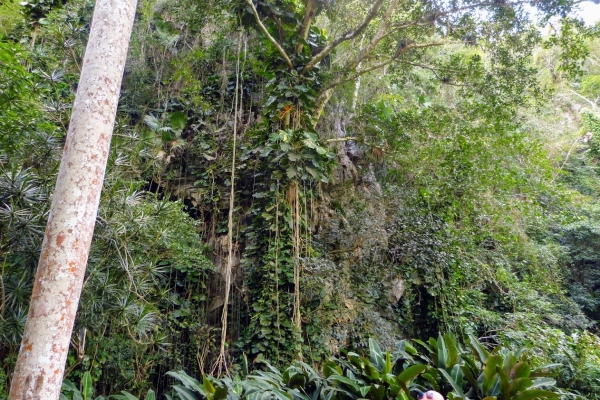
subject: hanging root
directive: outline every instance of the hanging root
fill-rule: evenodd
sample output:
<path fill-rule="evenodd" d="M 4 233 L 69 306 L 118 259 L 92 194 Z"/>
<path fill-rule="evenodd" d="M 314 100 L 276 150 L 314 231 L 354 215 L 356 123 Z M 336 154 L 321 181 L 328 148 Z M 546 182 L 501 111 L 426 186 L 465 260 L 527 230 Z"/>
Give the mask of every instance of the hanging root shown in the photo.
<path fill-rule="evenodd" d="M 287 197 L 288 203 L 292 210 L 292 236 L 293 248 L 294 270 L 294 293 L 293 314 L 292 318 L 293 322 L 299 333 L 301 330 L 300 293 L 300 262 L 299 260 L 301 248 L 301 227 L 302 209 L 299 197 L 299 192 L 297 184 L 295 181 L 291 181 L 288 188 Z"/>
<path fill-rule="evenodd" d="M 225 286 L 224 301 L 221 322 L 221 341 L 219 355 L 213 366 L 211 373 L 218 376 L 228 371 L 225 348 L 227 333 L 227 319 L 230 289 L 231 285 L 231 277 L 233 262 L 233 214 L 235 203 L 235 176 L 236 144 L 238 116 L 241 115 L 241 98 L 242 94 L 239 89 L 240 69 L 240 57 L 242 41 L 242 32 L 240 32 L 236 69 L 236 81 L 234 103 L 233 149 L 231 172 L 231 186 L 229 206 L 227 243 L 228 249 L 228 256 L 227 265 L 225 271 Z M 238 111 L 238 99 L 240 104 Z"/>

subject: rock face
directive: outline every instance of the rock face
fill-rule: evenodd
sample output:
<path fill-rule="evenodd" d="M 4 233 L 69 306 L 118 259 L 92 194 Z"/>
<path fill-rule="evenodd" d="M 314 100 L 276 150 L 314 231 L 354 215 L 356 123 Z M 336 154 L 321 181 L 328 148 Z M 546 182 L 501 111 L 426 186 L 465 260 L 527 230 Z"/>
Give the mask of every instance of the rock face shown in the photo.
<path fill-rule="evenodd" d="M 366 345 L 362 338 L 371 337 L 384 347 L 393 348 L 398 340 L 406 335 L 397 311 L 398 303 L 406 293 L 407 283 L 394 264 L 389 262 L 387 225 L 390 218 L 383 193 L 375 172 L 369 163 L 356 164 L 347 156 L 351 168 L 338 164 L 338 169 L 355 171 L 356 177 L 336 181 L 325 194 L 319 206 L 319 216 L 313 219 L 314 238 L 312 243 L 321 255 L 322 262 L 330 264 L 333 275 L 324 275 L 320 278 L 328 283 L 325 287 L 327 302 L 335 303 L 336 307 L 322 314 L 318 310 L 313 314 L 332 322 L 330 326 L 319 325 L 327 332 L 325 340 L 334 354 L 338 348 L 359 347 Z M 306 278 L 310 280 L 318 278 L 316 274 Z"/>
<path fill-rule="evenodd" d="M 391 286 L 388 292 L 388 298 L 390 302 L 398 302 L 406 291 L 406 281 L 400 277 L 396 277 L 391 283 Z"/>
<path fill-rule="evenodd" d="M 302 322 L 311 330 L 320 332 L 318 340 L 334 354 L 341 348 L 366 347 L 366 337 L 374 338 L 384 348 L 394 348 L 398 340 L 408 336 L 407 319 L 398 311 L 403 305 L 398 303 L 407 297 L 408 284 L 405 276 L 400 274 L 397 265 L 389 259 L 389 219 L 402 204 L 388 205 L 388 194 L 383 190 L 377 168 L 366 154 L 365 147 L 354 141 L 336 141 L 346 137 L 344 117 L 342 110 L 334 110 L 334 117 L 325 128 L 334 142 L 337 159 L 336 167 L 330 174 L 331 184 L 318 186 L 318 193 L 310 207 L 308 216 L 311 232 L 309 249 L 312 254 L 302 260 L 302 300 L 306 315 L 311 315 Z M 218 315 L 224 304 L 224 283 L 223 269 L 226 258 L 225 236 L 209 235 L 208 245 L 212 248 L 216 271 L 208 286 L 210 300 L 206 310 L 209 323 L 219 323 Z M 195 185 L 195 178 L 187 170 L 166 190 L 193 207 L 201 205 L 203 195 Z M 240 234 L 233 271 L 234 288 L 243 288 L 246 271 L 240 265 L 240 256 L 244 251 L 244 235 Z M 232 292 L 239 297 L 235 302 L 246 307 L 252 306 L 238 289 Z M 222 195 L 217 208 L 226 209 L 229 197 Z M 242 321 L 235 320 L 231 325 L 242 326 Z"/>

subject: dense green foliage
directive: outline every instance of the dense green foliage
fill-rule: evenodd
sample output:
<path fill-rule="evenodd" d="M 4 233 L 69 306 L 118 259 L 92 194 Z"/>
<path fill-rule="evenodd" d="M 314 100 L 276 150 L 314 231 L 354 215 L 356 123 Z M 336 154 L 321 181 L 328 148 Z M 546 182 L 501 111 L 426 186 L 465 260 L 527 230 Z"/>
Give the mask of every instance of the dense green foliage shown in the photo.
<path fill-rule="evenodd" d="M 544 38 L 521 5 L 376 1 L 366 10 L 350 1 L 254 1 L 214 0 L 144 0 L 139 3 L 96 228 L 66 371 L 67 398 L 106 396 L 126 390 L 150 396 L 167 393 L 175 377 L 183 381 L 177 392 L 195 391 L 207 398 L 253 398 L 265 390 L 280 398 L 384 398 L 409 396 L 409 388 L 435 387 L 451 398 L 532 399 L 531 388 L 545 385 L 569 399 L 566 389 L 590 398 L 600 396 L 600 345 L 596 323 L 600 319 L 599 222 L 598 218 L 600 141 L 598 27 L 586 26 L 574 18 L 564 19 Z M 0 5 L 0 398 L 5 398 L 22 334 L 54 182 L 86 42 L 93 4 L 92 0 L 36 1 Z M 227 265 L 227 242 L 232 160 L 234 164 L 233 265 Z M 194 376 L 220 370 L 224 362 L 230 374 L 251 375 L 243 382 L 205 378 L 201 385 L 178 370 Z M 218 357 L 227 274 L 232 282 L 228 305 L 226 355 Z M 552 14 L 568 15 L 570 2 L 540 2 L 542 23 Z M 557 362 L 555 380 L 536 381 L 536 367 Z M 496 349 L 490 353 L 472 338 L 482 337 Z M 371 338 L 397 353 L 383 353 Z M 441 332 L 453 333 L 422 343 Z M 400 340 L 415 337 L 415 345 Z"/>
<path fill-rule="evenodd" d="M 258 399 L 265 396 L 279 400 L 331 399 L 335 400 L 366 399 L 378 400 L 389 399 L 408 400 L 421 391 L 432 388 L 448 393 L 448 399 L 550 399 L 573 394 L 556 391 L 554 380 L 548 377 L 558 364 L 548 365 L 533 369 L 528 363 L 521 360 L 521 353 L 497 347 L 490 352 L 472 336 L 469 340 L 469 350 L 465 351 L 458 347 L 452 335 L 439 336 L 437 340 L 430 338 L 428 343 L 417 341 L 429 354 L 420 353 L 409 341 L 400 341 L 396 350 L 392 355 L 389 351 L 383 352 L 374 340 L 369 340 L 369 356 L 365 357 L 353 352 L 343 352 L 342 356 L 324 363 L 322 375 L 306 363 L 297 361 L 282 371 L 268 364 L 265 371 L 257 371 L 242 379 L 216 379 L 204 375 L 202 383 L 183 372 L 169 372 L 181 382 L 173 387 L 177 397 L 184 400 Z"/>

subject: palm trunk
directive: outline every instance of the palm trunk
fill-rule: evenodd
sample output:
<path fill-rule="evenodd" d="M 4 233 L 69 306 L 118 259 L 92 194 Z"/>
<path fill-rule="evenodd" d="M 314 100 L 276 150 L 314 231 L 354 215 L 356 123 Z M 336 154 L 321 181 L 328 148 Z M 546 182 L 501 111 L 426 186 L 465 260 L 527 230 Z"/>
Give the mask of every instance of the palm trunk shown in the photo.
<path fill-rule="evenodd" d="M 9 399 L 51 400 L 59 397 L 72 330 L 82 287 L 105 171 L 129 40 L 133 24 L 137 0 L 97 0 L 91 30 L 58 176 L 49 218 L 44 238 L 27 321 L 17 362 L 12 381 Z"/>

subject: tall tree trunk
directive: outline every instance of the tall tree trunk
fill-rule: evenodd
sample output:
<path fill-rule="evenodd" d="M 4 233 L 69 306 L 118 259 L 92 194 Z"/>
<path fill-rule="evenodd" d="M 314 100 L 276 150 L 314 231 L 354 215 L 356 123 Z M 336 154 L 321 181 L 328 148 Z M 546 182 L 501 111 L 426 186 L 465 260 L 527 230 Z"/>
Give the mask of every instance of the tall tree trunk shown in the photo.
<path fill-rule="evenodd" d="M 104 176 L 128 46 L 134 19 L 137 0 L 97 0 L 78 88 L 43 243 L 26 325 L 9 395 L 9 400 L 51 400 L 59 397 L 71 334 L 81 292 Z"/>

